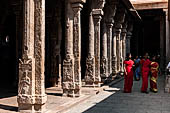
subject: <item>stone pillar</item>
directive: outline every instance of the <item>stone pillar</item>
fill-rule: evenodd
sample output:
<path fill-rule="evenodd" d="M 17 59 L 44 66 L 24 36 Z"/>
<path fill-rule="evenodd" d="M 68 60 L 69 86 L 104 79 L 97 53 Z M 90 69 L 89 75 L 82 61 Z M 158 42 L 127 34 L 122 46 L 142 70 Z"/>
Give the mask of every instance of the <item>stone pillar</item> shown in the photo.
<path fill-rule="evenodd" d="M 91 8 L 89 24 L 89 46 L 88 55 L 86 63 L 86 73 L 85 80 L 86 86 L 93 87 L 100 87 L 101 78 L 100 73 L 100 22 L 102 17 L 101 16 L 103 15 L 103 11 L 102 10 L 104 6 L 105 0 L 94 0 L 89 2 L 91 2 Z"/>
<path fill-rule="evenodd" d="M 130 53 L 130 47 L 131 49 L 130 44 L 131 46 L 130 41 L 132 37 L 133 26 L 133 22 L 130 20 L 129 20 L 127 28 L 126 41 L 126 54 L 129 53 Z"/>
<path fill-rule="evenodd" d="M 45 92 L 44 81 L 44 52 L 45 26 L 45 1 L 43 0 L 39 0 L 35 2 L 33 1 L 35 0 L 25 0 L 23 4 L 24 4 L 24 13 L 23 11 L 24 16 L 23 20 L 24 20 L 23 40 L 23 44 L 22 51 L 23 49 L 22 59 L 20 59 L 19 68 L 19 80 L 18 95 L 17 99 L 19 107 L 19 112 L 24 113 L 38 113 L 42 112 L 41 113 L 45 112 L 45 103 L 47 99 Z"/>
<path fill-rule="evenodd" d="M 160 67 L 161 71 L 165 70 L 165 62 L 164 62 L 166 59 L 165 55 L 166 49 L 165 51 L 166 47 L 165 49 L 166 45 L 165 47 L 165 41 L 163 40 L 166 40 L 165 35 L 165 15 L 160 15 Z"/>
<path fill-rule="evenodd" d="M 109 77 L 112 73 L 113 69 L 112 71 L 112 45 L 113 47 L 112 40 L 112 32 L 113 34 L 112 28 L 113 30 L 112 26 L 113 28 L 114 19 L 113 19 L 115 15 L 116 11 L 116 6 L 117 2 L 115 1 L 109 1 L 105 4 L 104 11 L 104 20 L 103 18 L 105 26 L 104 27 L 104 35 L 106 37 L 106 42 L 105 40 L 102 42 L 105 43 L 106 43 L 104 47 L 103 45 L 104 49 L 102 49 L 102 56 L 106 56 L 107 57 L 106 60 L 106 70 L 107 74 L 106 77 Z M 106 55 L 104 55 L 105 53 L 106 51 Z M 104 36 L 103 39 L 104 39 L 105 39 Z"/>
<path fill-rule="evenodd" d="M 94 41 L 95 45 L 95 85 L 98 87 L 100 87 L 101 78 L 100 75 L 100 27 L 101 15 L 103 15 L 103 11 L 101 10 L 93 10 L 92 14 L 93 12 L 94 27 L 94 35 L 95 43 Z"/>
<path fill-rule="evenodd" d="M 115 32 L 116 44 L 116 53 L 117 57 L 116 55 L 117 59 L 117 64 L 116 62 L 117 66 L 117 71 L 119 74 L 120 70 L 120 39 L 121 29 L 122 25 L 120 24 L 116 24 L 115 26 L 115 30 L 114 34 Z"/>
<path fill-rule="evenodd" d="M 81 72 L 80 61 L 81 47 L 80 49 L 81 42 L 81 38 L 80 19 L 80 10 L 81 10 L 83 6 L 81 5 L 86 1 L 84 0 L 68 0 L 70 1 L 66 1 L 66 10 L 65 8 L 66 14 L 66 31 L 65 42 L 66 46 L 65 51 L 65 56 L 66 54 L 63 64 L 63 91 L 64 95 L 74 97 L 80 96 L 81 90 Z"/>
<path fill-rule="evenodd" d="M 34 112 L 35 108 L 35 87 L 35 65 L 34 48 L 34 0 L 25 0 L 23 4 L 24 4 L 24 13 L 23 11 L 24 16 L 23 21 L 24 21 L 23 38 L 23 44 L 22 51 L 23 51 L 22 55 L 22 59 L 19 59 L 19 77 L 18 90 L 18 94 L 17 99 L 19 108 L 19 112 L 23 113 L 27 113 Z"/>
<path fill-rule="evenodd" d="M 95 61 L 94 46 L 94 26 L 92 12 L 89 17 L 89 35 L 88 54 L 86 61 L 86 71 L 85 80 L 86 86 L 95 86 Z"/>
<path fill-rule="evenodd" d="M 116 48 L 117 62 L 117 71 L 119 74 L 120 70 L 120 50 L 121 52 L 120 47 L 120 40 L 121 34 L 122 24 L 124 23 L 125 15 L 125 11 L 124 7 L 120 4 L 117 10 L 115 18 L 114 35 L 116 39 Z"/>
<path fill-rule="evenodd" d="M 112 42 L 113 46 L 112 44 L 112 77 L 116 77 L 115 76 L 117 73 L 117 60 L 116 47 L 116 36 L 115 29 L 113 29 L 114 31 Z"/>
<path fill-rule="evenodd" d="M 109 77 L 112 73 L 112 32 L 113 22 L 111 18 L 110 21 L 111 19 L 110 23 L 108 20 L 107 25 L 107 49 L 108 51 L 107 50 L 108 62 L 108 75 Z"/>
<path fill-rule="evenodd" d="M 127 29 L 126 31 L 127 27 L 127 22 L 126 20 L 123 24 L 122 28 L 121 37 L 121 53 L 120 57 L 121 55 L 120 59 L 121 57 L 120 62 L 121 66 L 121 70 L 120 70 L 123 75 L 124 70 L 123 63 L 124 59 L 125 61 L 126 55 L 126 37 Z"/>
<path fill-rule="evenodd" d="M 45 93 L 45 74 L 44 76 L 45 68 L 45 0 L 34 0 L 34 5 L 35 3 L 34 10 L 34 15 L 35 19 L 34 28 L 34 38 L 35 42 L 34 45 L 35 51 L 34 49 L 35 63 L 35 108 L 34 108 L 37 112 L 42 113 L 43 113 L 45 108 L 45 104 L 47 100 L 47 95 Z"/>
<path fill-rule="evenodd" d="M 129 53 L 130 53 L 130 42 L 132 35 L 132 33 L 128 31 L 127 33 L 126 40 L 126 54 Z"/>
<path fill-rule="evenodd" d="M 170 23 L 168 19 L 168 12 L 169 11 L 165 10 L 166 16 L 166 63 L 167 65 L 170 60 L 170 47 L 169 49 L 170 45 L 170 31 L 169 33 L 170 29 Z"/>
<path fill-rule="evenodd" d="M 105 80 L 108 76 L 108 65 L 107 50 L 107 33 L 106 24 L 107 23 L 103 22 L 103 29 L 102 33 L 103 31 L 102 36 L 102 50 L 101 48 L 102 52 L 101 65 L 101 75 L 102 79 L 104 79 Z"/>

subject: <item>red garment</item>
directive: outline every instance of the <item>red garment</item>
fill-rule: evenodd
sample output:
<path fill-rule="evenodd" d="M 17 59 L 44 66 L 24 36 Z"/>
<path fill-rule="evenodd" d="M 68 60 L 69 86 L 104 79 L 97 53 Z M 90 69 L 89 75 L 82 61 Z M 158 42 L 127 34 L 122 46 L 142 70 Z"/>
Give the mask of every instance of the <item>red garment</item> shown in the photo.
<path fill-rule="evenodd" d="M 142 73 L 142 86 L 141 91 L 143 92 L 147 91 L 148 85 L 148 77 L 150 69 L 149 67 L 151 63 L 152 62 L 148 59 L 144 60 L 146 59 L 142 59 L 140 63 L 142 64 L 142 71 L 141 69 Z"/>
<path fill-rule="evenodd" d="M 133 81 L 133 71 L 132 67 L 134 63 L 132 60 L 128 60 L 130 61 L 124 61 L 125 67 L 127 74 L 127 76 L 125 72 L 124 76 L 124 92 L 130 93 L 132 89 Z"/>
<path fill-rule="evenodd" d="M 150 87 L 152 91 L 157 92 L 158 91 L 157 86 L 158 70 L 159 66 L 160 65 L 156 62 L 152 62 L 151 65 L 151 74 L 150 83 Z"/>

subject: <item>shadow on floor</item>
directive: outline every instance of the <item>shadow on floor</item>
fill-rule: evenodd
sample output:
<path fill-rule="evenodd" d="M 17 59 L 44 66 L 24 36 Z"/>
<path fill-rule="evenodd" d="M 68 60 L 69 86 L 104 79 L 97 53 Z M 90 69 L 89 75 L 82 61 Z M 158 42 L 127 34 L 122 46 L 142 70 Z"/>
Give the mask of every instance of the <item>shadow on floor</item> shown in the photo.
<path fill-rule="evenodd" d="M 4 105 L 0 104 L 0 109 L 9 110 L 9 111 L 13 111 L 17 112 L 18 111 L 18 107 L 11 106 L 7 105 Z"/>
<path fill-rule="evenodd" d="M 170 96 L 169 98 L 168 94 L 164 93 L 163 89 L 164 87 L 164 77 L 159 77 L 158 84 L 158 93 L 154 93 L 150 92 L 149 94 L 145 94 L 140 92 L 140 88 L 141 86 L 142 80 L 138 81 L 134 81 L 133 89 L 132 93 L 123 93 L 123 84 L 124 80 L 119 83 L 112 86 L 110 90 L 106 90 L 104 91 L 113 92 L 113 94 L 103 100 L 99 102 L 93 102 L 94 105 L 90 108 L 83 112 L 84 113 L 156 113 L 162 113 L 162 110 L 166 110 L 166 113 L 170 113 L 170 108 L 163 104 L 163 103 L 167 101 L 167 99 L 170 99 Z M 168 104 L 169 106 L 170 102 L 170 100 Z M 121 90 L 118 90 L 119 89 Z"/>

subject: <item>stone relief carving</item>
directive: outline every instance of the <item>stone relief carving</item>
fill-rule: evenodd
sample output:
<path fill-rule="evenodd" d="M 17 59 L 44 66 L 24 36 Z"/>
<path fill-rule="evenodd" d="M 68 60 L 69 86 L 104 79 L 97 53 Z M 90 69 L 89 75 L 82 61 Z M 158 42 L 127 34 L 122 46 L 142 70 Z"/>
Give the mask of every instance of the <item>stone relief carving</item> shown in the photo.
<path fill-rule="evenodd" d="M 107 63 L 106 65 L 107 61 L 106 58 L 102 57 L 101 62 L 101 76 L 103 77 L 107 77 L 107 72 L 106 74 L 107 68 L 106 69 Z"/>
<path fill-rule="evenodd" d="M 19 83 L 18 87 L 19 86 L 18 90 L 18 94 L 21 95 L 31 95 L 32 90 L 31 92 L 32 87 L 31 84 L 32 71 L 33 73 L 32 67 L 33 63 L 32 65 L 32 59 L 25 59 L 21 60 L 20 58 L 19 67 L 19 77 L 20 75 L 19 79 Z"/>
<path fill-rule="evenodd" d="M 85 81 L 90 82 L 92 82 L 93 84 L 94 80 L 95 68 L 94 64 L 95 66 L 95 60 L 93 56 L 92 58 L 89 54 L 89 56 L 86 60 L 86 72 Z"/>
<path fill-rule="evenodd" d="M 63 70 L 63 82 L 67 82 L 65 81 L 72 82 L 73 80 L 73 65 L 74 67 L 73 63 L 74 65 L 73 60 L 70 55 L 67 54 L 66 57 L 65 61 L 64 59 Z"/>

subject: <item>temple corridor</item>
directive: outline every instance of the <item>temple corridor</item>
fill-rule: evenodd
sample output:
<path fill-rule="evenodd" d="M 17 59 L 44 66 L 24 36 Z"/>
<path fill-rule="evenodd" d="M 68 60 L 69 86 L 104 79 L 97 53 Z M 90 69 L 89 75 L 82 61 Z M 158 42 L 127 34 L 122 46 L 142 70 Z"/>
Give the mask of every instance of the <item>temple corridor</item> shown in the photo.
<path fill-rule="evenodd" d="M 156 55 L 160 57 L 159 61 L 162 74 L 159 81 L 160 85 L 160 92 L 157 94 L 148 94 L 152 97 L 156 96 L 161 100 L 163 98 L 158 95 L 168 95 L 163 93 L 163 89 L 168 93 L 170 93 L 170 76 L 163 77 L 166 70 L 165 68 L 170 59 L 170 40 L 169 36 L 170 32 L 169 28 L 168 5 L 168 0 L 149 4 L 132 2 L 131 0 L 0 0 L 0 76 L 0 109 L 25 113 L 49 113 L 59 109 L 64 109 L 64 104 L 69 104 L 73 102 L 75 104 L 89 98 L 94 95 L 97 97 L 105 94 L 109 94 L 115 96 L 117 95 L 120 100 L 125 94 L 122 94 L 121 89 L 123 86 L 123 82 L 117 83 L 121 91 L 115 92 L 111 90 L 116 88 L 107 87 L 109 84 L 117 80 L 122 79 L 125 71 L 124 67 L 124 63 L 127 53 L 132 53 L 133 59 L 137 55 L 143 57 L 144 53 L 148 52 L 151 55 Z M 134 93 L 127 95 L 127 97 L 140 95 L 139 98 L 146 97 L 138 92 L 140 82 L 134 81 Z M 162 84 L 165 84 L 164 89 Z M 142 100 L 138 102 L 143 102 Z"/>

